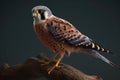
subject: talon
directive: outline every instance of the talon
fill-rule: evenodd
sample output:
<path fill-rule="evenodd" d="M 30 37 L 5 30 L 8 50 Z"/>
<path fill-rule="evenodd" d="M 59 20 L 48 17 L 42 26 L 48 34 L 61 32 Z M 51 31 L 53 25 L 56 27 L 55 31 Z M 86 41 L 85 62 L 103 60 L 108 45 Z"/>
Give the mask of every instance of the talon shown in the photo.
<path fill-rule="evenodd" d="M 56 62 L 56 59 L 55 59 L 58 54 L 56 54 L 48 61 L 46 61 L 42 64 L 40 65 L 47 65 L 53 62 Z"/>
<path fill-rule="evenodd" d="M 48 72 L 49 75 L 55 68 L 63 68 L 65 66 L 59 66 L 59 64 L 64 55 L 61 55 L 59 59 L 58 58 L 57 63 L 55 59 L 55 58 L 57 55 L 58 54 L 54 55 L 52 59 L 50 61 L 46 62 L 46 64 L 50 64 L 51 62 L 55 61 L 56 62 L 55 65 L 50 68 L 47 70 Z M 43 65 L 44 65 L 44 64 L 43 63 Z"/>
<path fill-rule="evenodd" d="M 64 66 L 56 66 L 56 68 L 64 68 Z"/>
<path fill-rule="evenodd" d="M 63 68 L 65 66 L 58 66 L 54 65 L 54 66 L 48 69 L 48 74 L 49 74 L 56 68 Z"/>
<path fill-rule="evenodd" d="M 48 69 L 48 74 L 50 74 L 55 68 L 55 66 L 53 66 L 53 67 Z"/>
<path fill-rule="evenodd" d="M 49 74 L 56 68 L 63 68 L 65 66 L 60 66 L 54 65 L 54 66 L 48 69 L 48 74 Z"/>
<path fill-rule="evenodd" d="M 47 65 L 51 63 L 51 61 L 48 61 L 44 62 L 42 65 L 41 63 L 42 66 Z"/>

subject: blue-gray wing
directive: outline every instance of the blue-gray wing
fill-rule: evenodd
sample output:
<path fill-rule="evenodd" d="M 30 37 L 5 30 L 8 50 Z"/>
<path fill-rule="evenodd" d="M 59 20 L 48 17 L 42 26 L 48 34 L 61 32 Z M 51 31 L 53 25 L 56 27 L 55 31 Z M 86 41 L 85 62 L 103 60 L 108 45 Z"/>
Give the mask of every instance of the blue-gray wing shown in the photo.
<path fill-rule="evenodd" d="M 63 25 L 60 21 L 60 23 L 56 22 L 53 22 L 51 26 L 51 24 L 47 24 L 47 29 L 50 34 L 54 36 L 53 37 L 59 41 L 66 42 L 68 44 L 75 46 L 79 46 L 84 47 L 82 46 L 87 46 L 91 45 L 91 40 L 86 36 L 80 33 L 77 29 L 72 26 L 68 24 L 64 24 L 63 22 Z"/>
<path fill-rule="evenodd" d="M 91 40 L 91 39 L 84 35 L 79 31 L 72 25 L 69 23 L 69 22 L 58 19 L 54 20 L 50 21 L 52 22 L 48 22 L 46 26 L 48 31 L 53 37 L 59 41 L 69 44 L 73 46 L 78 47 L 89 49 L 92 49 L 108 53 L 110 53 L 112 52 L 108 50 L 104 48 L 103 48 Z"/>

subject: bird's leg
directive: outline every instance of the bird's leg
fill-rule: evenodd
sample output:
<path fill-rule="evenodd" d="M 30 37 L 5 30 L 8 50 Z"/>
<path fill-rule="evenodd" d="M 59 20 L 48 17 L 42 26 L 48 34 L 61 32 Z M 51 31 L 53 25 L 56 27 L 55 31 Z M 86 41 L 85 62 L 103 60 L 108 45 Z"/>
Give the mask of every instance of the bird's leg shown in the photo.
<path fill-rule="evenodd" d="M 49 61 L 50 62 L 55 61 L 55 57 L 56 58 L 58 54 L 56 52 Z"/>
<path fill-rule="evenodd" d="M 48 73 L 49 74 L 56 68 L 60 68 L 64 66 L 59 66 L 59 64 L 61 61 L 64 55 L 61 55 L 59 59 L 58 59 L 56 63 L 53 67 L 49 68 Z"/>
<path fill-rule="evenodd" d="M 55 53 L 52 58 L 48 61 L 45 62 L 41 65 L 46 65 L 51 63 L 51 62 L 55 61 L 55 57 L 56 58 L 58 54 L 56 53 Z"/>

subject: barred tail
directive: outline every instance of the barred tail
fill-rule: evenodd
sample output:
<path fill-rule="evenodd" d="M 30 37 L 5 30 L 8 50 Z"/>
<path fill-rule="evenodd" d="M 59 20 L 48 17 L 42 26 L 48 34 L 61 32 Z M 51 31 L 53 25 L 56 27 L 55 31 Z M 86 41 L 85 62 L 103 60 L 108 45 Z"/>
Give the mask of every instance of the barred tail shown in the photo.
<path fill-rule="evenodd" d="M 103 52 L 111 54 L 112 52 L 109 50 L 104 48 L 93 42 L 92 41 L 91 45 L 90 45 L 92 49 Z"/>

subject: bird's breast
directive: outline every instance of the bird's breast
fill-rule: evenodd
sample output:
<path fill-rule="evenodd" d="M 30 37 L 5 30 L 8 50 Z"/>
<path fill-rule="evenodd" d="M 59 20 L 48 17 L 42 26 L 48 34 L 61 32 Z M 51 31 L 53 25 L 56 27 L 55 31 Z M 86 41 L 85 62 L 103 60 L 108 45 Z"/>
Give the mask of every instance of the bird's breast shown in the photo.
<path fill-rule="evenodd" d="M 56 40 L 54 38 L 46 29 L 45 25 L 43 24 L 38 24 L 40 25 L 36 25 L 35 24 L 34 29 L 38 37 L 43 44 L 45 46 L 51 50 L 53 51 L 57 51 L 58 53 L 58 49 L 61 49 L 62 45 L 63 44 L 61 44 Z"/>
<path fill-rule="evenodd" d="M 45 28 L 44 24 L 37 24 L 39 25 L 35 25 L 34 28 L 35 31 L 38 37 L 41 41 L 43 43 L 48 45 L 49 41 L 51 41 L 51 36 L 50 35 Z"/>
<path fill-rule="evenodd" d="M 38 37 L 43 44 L 45 46 L 51 50 L 60 54 L 65 53 L 70 53 L 72 49 L 73 48 L 69 46 L 69 45 L 59 41 L 52 36 L 46 29 L 45 24 L 38 24 L 40 25 L 36 25 L 35 24 L 34 29 Z"/>

